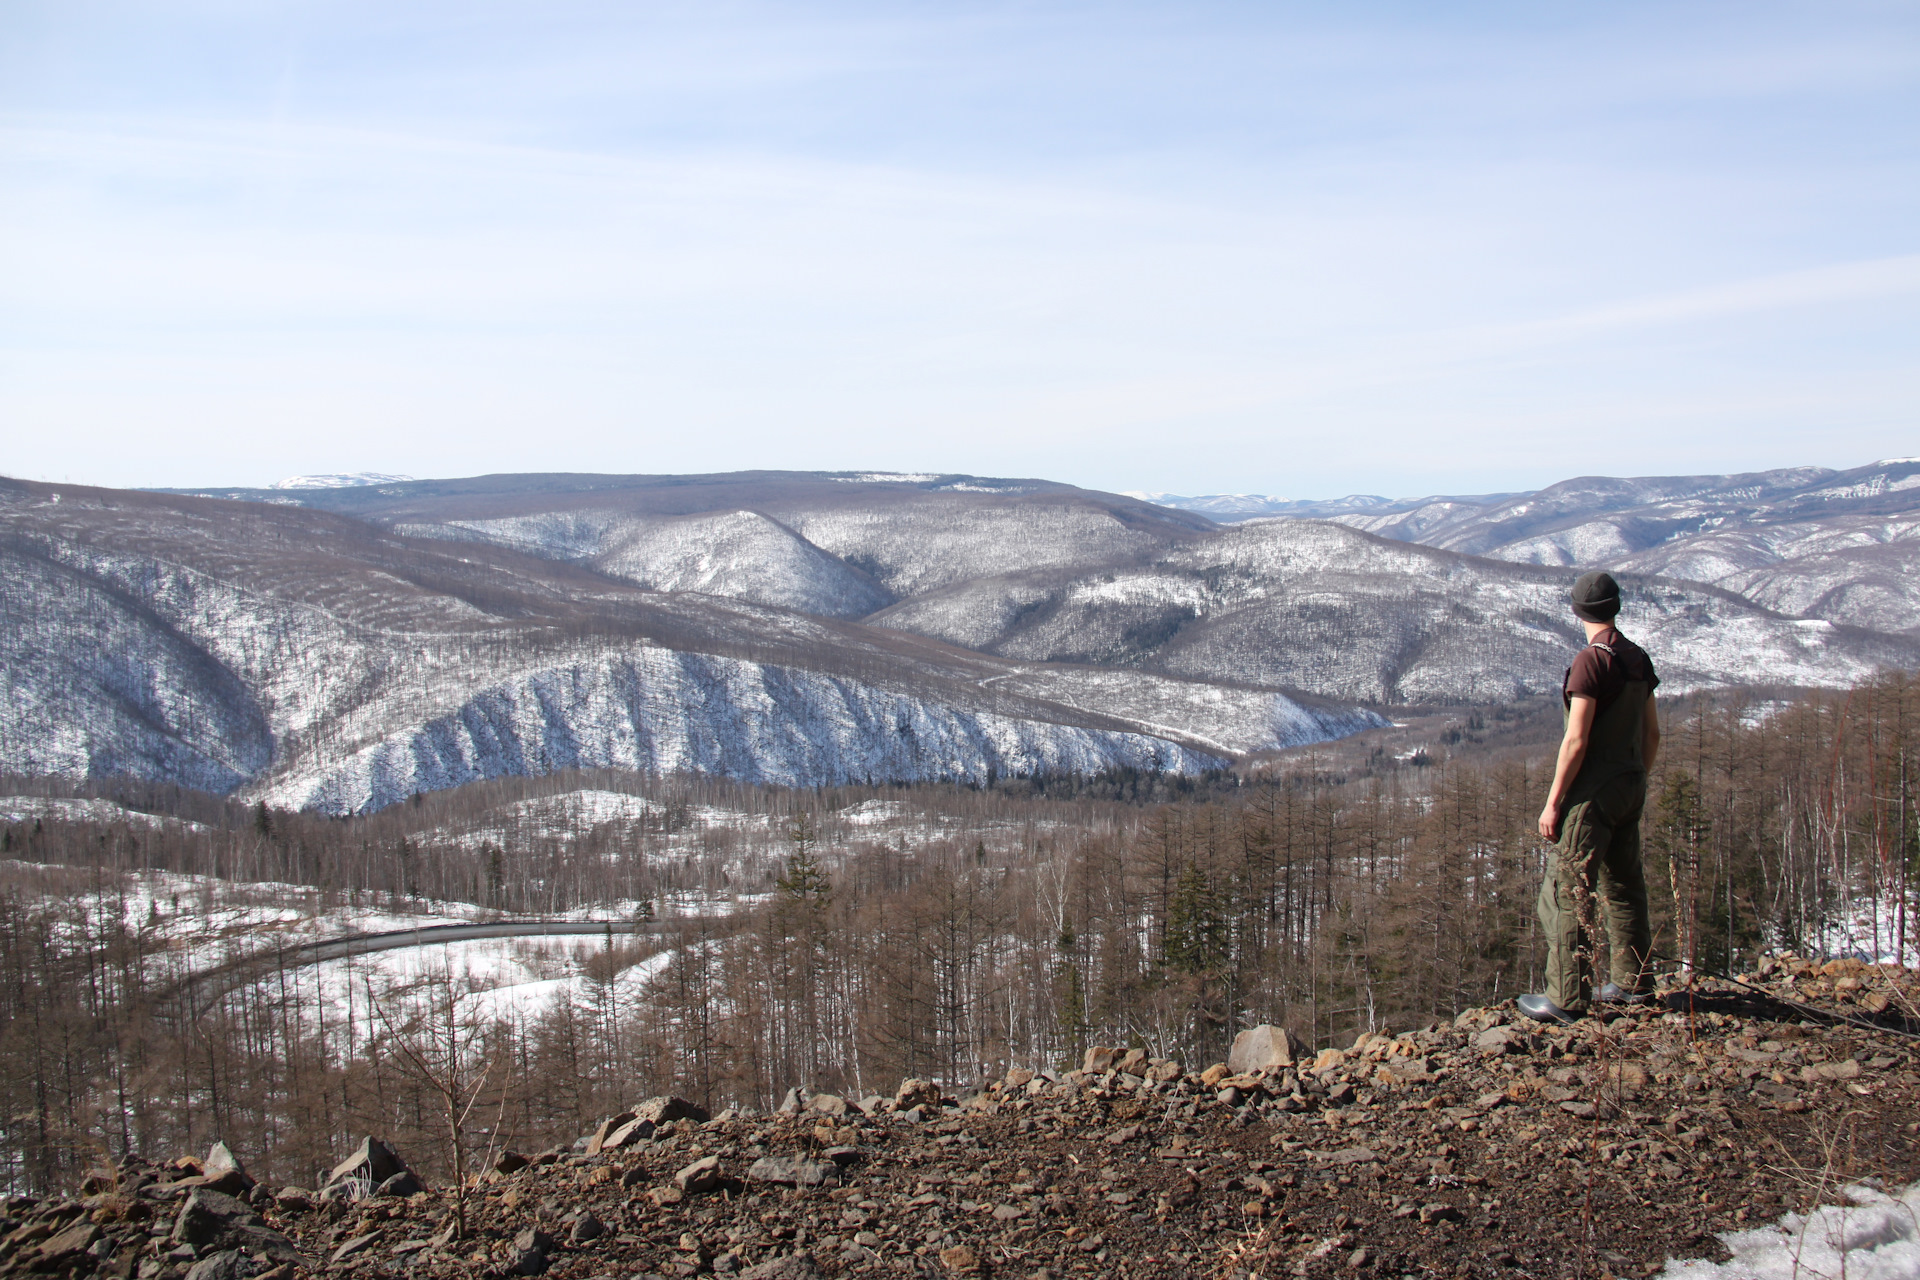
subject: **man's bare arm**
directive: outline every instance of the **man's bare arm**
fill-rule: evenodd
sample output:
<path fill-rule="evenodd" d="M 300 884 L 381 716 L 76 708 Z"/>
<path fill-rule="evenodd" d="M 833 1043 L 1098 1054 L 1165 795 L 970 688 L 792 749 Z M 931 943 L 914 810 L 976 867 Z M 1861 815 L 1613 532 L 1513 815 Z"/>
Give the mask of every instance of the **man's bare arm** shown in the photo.
<path fill-rule="evenodd" d="M 1558 756 L 1555 775 L 1546 804 L 1539 817 L 1539 830 L 1543 839 L 1557 840 L 1564 803 L 1573 781 L 1578 775 L 1588 749 L 1591 731 L 1597 712 L 1597 701 L 1590 697 L 1576 695 L 1571 699 L 1565 733 Z"/>
<path fill-rule="evenodd" d="M 1654 694 L 1650 693 L 1646 705 L 1644 717 L 1643 748 L 1643 762 L 1645 767 L 1651 770 L 1656 760 L 1661 739 L 1661 734 Z"/>

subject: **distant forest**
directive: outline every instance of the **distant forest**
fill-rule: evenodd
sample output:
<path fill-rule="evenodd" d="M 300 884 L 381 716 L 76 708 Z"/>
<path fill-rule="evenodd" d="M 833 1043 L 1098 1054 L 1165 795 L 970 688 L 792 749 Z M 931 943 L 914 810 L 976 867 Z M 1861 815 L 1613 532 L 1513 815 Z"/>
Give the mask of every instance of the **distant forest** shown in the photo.
<path fill-rule="evenodd" d="M 495 780 L 346 821 L 239 807 L 212 797 L 100 785 L 91 791 L 205 823 L 204 830 L 41 820 L 0 827 L 0 1063 L 0 1185 L 46 1189 L 129 1149 L 166 1156 L 224 1138 L 272 1181 L 310 1184 L 354 1134 L 381 1133 L 432 1175 L 449 1172 L 445 1100 L 450 1088 L 472 1099 L 470 1147 L 536 1149 L 572 1139 L 641 1096 L 674 1092 L 710 1106 L 771 1107 L 791 1085 L 861 1096 L 921 1075 L 963 1092 L 1011 1066 L 1074 1066 L 1089 1043 L 1133 1045 L 1198 1066 L 1221 1058 L 1239 1028 L 1274 1021 L 1321 1045 L 1367 1030 L 1400 1030 L 1537 987 L 1543 951 L 1532 909 L 1546 851 L 1533 830 L 1552 760 L 1546 748 L 1500 759 L 1463 742 L 1415 767 L 1329 769 L 1302 753 L 1257 778 L 1110 775 L 1095 779 L 783 791 L 692 778 L 564 777 Z M 1677 961 L 1736 971 L 1768 948 L 1908 955 L 1919 940 L 1912 887 L 1920 865 L 1920 680 L 1892 675 L 1853 689 L 1781 699 L 1719 693 L 1665 704 L 1666 733 L 1645 827 L 1658 950 Z M 516 915 L 693 890 L 752 895 L 735 914 L 684 919 L 662 934 L 610 928 L 581 995 L 523 1021 L 470 1018 L 470 996 L 430 980 L 389 1020 L 338 1024 L 323 1018 L 310 969 L 240 983 L 194 980 L 158 935 L 114 901 L 124 873 L 150 869 L 303 885 L 370 906 L 453 898 Z M 564 839 L 465 845 L 421 833 L 458 829 L 507 802 L 587 785 L 634 791 L 657 803 L 612 846 L 599 828 Z M 737 884 L 738 848 L 667 862 L 653 846 L 696 804 L 773 815 L 754 882 Z M 835 815 L 872 799 L 898 801 L 920 818 L 913 847 L 866 837 Z M 638 997 L 614 977 L 664 946 L 671 956 Z"/>

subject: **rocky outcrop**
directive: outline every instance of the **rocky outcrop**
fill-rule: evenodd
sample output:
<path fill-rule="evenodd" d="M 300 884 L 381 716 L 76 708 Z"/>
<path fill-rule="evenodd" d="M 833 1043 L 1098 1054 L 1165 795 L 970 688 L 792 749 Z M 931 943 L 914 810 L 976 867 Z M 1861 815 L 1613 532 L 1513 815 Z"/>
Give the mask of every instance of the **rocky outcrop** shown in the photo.
<path fill-rule="evenodd" d="M 257 1275 L 298 1259 L 404 1267 L 413 1275 L 839 1276 L 864 1274 L 1179 1277 L 1221 1274 L 1646 1274 L 1663 1259 L 1714 1253 L 1717 1233 L 1807 1205 L 1820 1188 L 1871 1175 L 1902 1185 L 1920 1176 L 1920 1045 L 1888 1029 L 1827 1020 L 1920 998 L 1920 978 L 1884 967 L 1787 959 L 1740 987 L 1703 988 L 1565 1027 L 1535 1024 L 1508 1008 L 1480 1009 L 1399 1033 L 1375 1032 L 1314 1053 L 1267 1030 L 1252 1039 L 1291 1058 L 1238 1072 L 1230 1060 L 1196 1071 L 1140 1051 L 1099 1050 L 1072 1072 L 1019 1068 L 960 1102 L 923 1079 L 847 1112 L 678 1114 L 629 1147 L 588 1154 L 585 1145 L 502 1160 L 468 1197 L 468 1238 L 455 1239 L 447 1191 L 353 1202 L 257 1189 L 246 1203 L 135 1159 L 90 1179 L 82 1197 L 9 1202 L 0 1272 L 210 1280 Z M 1888 1137 L 1837 1165 L 1832 1135 L 1847 1128 Z M 385 1148 L 369 1141 L 339 1166 L 342 1178 L 371 1178 Z"/>

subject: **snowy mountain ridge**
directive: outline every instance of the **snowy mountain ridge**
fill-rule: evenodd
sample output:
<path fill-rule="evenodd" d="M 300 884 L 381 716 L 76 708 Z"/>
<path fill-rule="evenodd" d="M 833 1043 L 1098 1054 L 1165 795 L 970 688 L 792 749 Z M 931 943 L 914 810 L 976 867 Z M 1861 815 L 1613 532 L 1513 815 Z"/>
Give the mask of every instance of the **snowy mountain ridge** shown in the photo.
<path fill-rule="evenodd" d="M 1154 495 L 1150 500 L 1231 522 L 1268 517 L 1327 519 L 1387 538 L 1523 564 L 1577 568 L 1602 568 L 1695 581 L 1724 589 L 1773 611 L 1903 634 L 1920 635 L 1920 458 L 1890 458 L 1847 471 L 1799 467 L 1747 474 L 1635 478 L 1583 477 L 1524 494 L 1290 503 L 1255 496 L 1200 498 Z"/>
<path fill-rule="evenodd" d="M 373 472 L 305 475 L 290 477 L 274 483 L 271 488 L 278 490 L 299 490 L 344 488 L 398 484 L 412 481 L 414 477 L 404 475 Z"/>
<path fill-rule="evenodd" d="M 1507 525 L 1539 531 L 1538 512 L 1579 517 L 1652 494 L 1667 503 L 1761 501 L 1783 518 L 1720 523 L 1696 541 L 1660 543 L 1696 576 L 1724 563 L 1720 586 L 1625 571 L 1628 631 L 1654 650 L 1669 691 L 1737 684 L 1847 685 L 1886 667 L 1920 668 L 1920 642 L 1903 623 L 1911 591 L 1886 561 L 1919 551 L 1920 491 L 1898 467 L 1879 472 L 1571 482 L 1542 497 L 1327 520 L 1268 518 L 1226 525 L 1136 499 L 1049 482 L 897 473 L 752 473 L 695 477 L 499 476 L 209 498 L 0 481 L 0 699 L 0 771 L 77 777 L 124 774 L 333 813 L 373 810 L 420 791 L 494 776 L 586 768 L 705 772 L 788 785 L 1130 769 L 1196 772 L 1244 756 L 1361 732 L 1385 722 L 1375 705 L 1493 703 L 1550 692 L 1581 639 L 1564 603 L 1576 566 L 1465 553 L 1420 542 Z M 1380 534 L 1350 526 L 1372 518 L 1401 521 Z M 1743 569 L 1758 547 L 1774 560 Z"/>
<path fill-rule="evenodd" d="M 686 591 L 646 591 L 602 575 L 482 545 L 381 534 L 357 522 L 300 509 L 10 485 L 0 505 L 1 694 L 15 713 L 0 723 L 0 769 L 75 777 L 126 774 L 335 813 L 372 810 L 420 791 L 503 774 L 587 767 L 704 771 L 791 785 L 1133 769 L 1187 773 L 1223 766 L 1237 752 L 1324 739 L 1380 722 L 1375 713 L 1128 671 L 1085 678 L 799 613 Z"/>

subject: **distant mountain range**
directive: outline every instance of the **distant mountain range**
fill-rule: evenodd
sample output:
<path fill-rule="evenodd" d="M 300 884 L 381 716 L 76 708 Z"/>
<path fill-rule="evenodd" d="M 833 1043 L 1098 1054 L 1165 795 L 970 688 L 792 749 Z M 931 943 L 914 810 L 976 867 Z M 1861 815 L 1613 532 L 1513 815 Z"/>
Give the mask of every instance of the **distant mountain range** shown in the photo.
<path fill-rule="evenodd" d="M 1903 633 L 1920 633 L 1920 458 L 1897 458 L 1846 471 L 1799 468 L 1744 474 L 1633 478 L 1581 477 L 1529 493 L 1394 500 L 1360 497 L 1304 504 L 1241 494 L 1191 498 L 1160 495 L 1153 500 L 1227 522 L 1278 516 L 1328 519 L 1387 538 L 1518 563 L 1609 568 L 1711 584 L 1786 614 Z"/>
<path fill-rule="evenodd" d="M 1257 494 L 1230 494 L 1193 496 L 1130 490 L 1124 495 L 1170 508 L 1200 513 L 1219 523 L 1233 523 L 1253 519 L 1276 517 L 1323 519 L 1346 515 L 1396 512 L 1439 502 L 1484 505 L 1519 495 L 1501 494 L 1466 497 L 1430 497 L 1408 500 L 1398 500 L 1376 495 L 1350 495 L 1339 499 L 1297 500 Z"/>
<path fill-rule="evenodd" d="M 1633 538 L 1636 556 L 1767 546 L 1777 558 L 1748 584 L 1686 580 L 1622 558 L 1630 632 L 1655 652 L 1670 691 L 1734 683 L 1837 686 L 1887 666 L 1920 667 L 1920 636 L 1908 587 L 1876 557 L 1901 555 L 1920 500 L 1920 462 L 1849 472 L 1676 480 L 1576 481 L 1531 495 L 1437 501 L 1223 524 L 1198 513 L 1044 480 L 920 474 L 751 472 L 703 476 L 521 475 L 179 492 L 118 491 L 0 480 L 0 772 L 135 775 L 328 812 L 357 812 L 477 778 L 579 767 L 689 770 L 795 785 L 1131 768 L 1194 772 L 1257 751 L 1329 739 L 1377 725 L 1392 705 L 1491 703 L 1552 690 L 1579 640 L 1564 595 L 1587 550 Z M 1786 587 L 1819 563 L 1831 583 L 1803 601 Z"/>
<path fill-rule="evenodd" d="M 303 490 L 359 487 L 408 482 L 412 480 L 412 476 L 372 472 L 359 473 L 306 475 L 287 478 L 270 486 L 276 490 Z"/>

